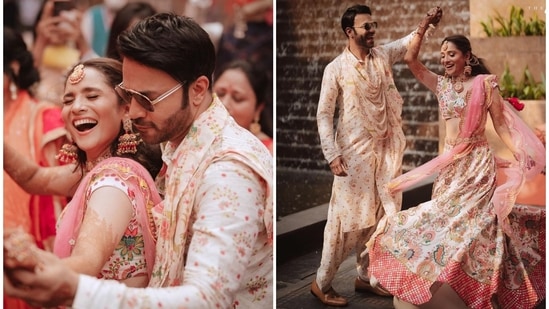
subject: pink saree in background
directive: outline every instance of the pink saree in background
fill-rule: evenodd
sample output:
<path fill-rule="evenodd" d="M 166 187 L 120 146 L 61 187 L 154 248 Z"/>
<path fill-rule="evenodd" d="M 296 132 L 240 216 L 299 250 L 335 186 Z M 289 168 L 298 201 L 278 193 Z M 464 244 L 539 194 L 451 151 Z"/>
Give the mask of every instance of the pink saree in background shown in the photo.
<path fill-rule="evenodd" d="M 78 236 L 80 227 L 86 211 L 87 205 L 88 191 L 91 184 L 95 178 L 104 176 L 117 177 L 124 183 L 127 188 L 126 194 L 130 200 L 135 200 L 135 216 L 140 226 L 143 233 L 144 247 L 143 253 L 145 257 L 147 272 L 150 279 L 155 256 L 156 236 L 156 229 L 152 215 L 152 209 L 162 201 L 156 189 L 153 179 L 145 168 L 137 162 L 129 158 L 112 157 L 102 161 L 86 174 L 76 190 L 75 194 L 63 213 L 58 229 L 53 252 L 61 258 L 70 257 L 74 243 Z M 114 274 L 114 278 L 119 278 L 121 275 Z M 125 235 L 132 232 L 126 230 Z"/>
<path fill-rule="evenodd" d="M 545 209 L 531 206 L 515 205 L 515 199 L 524 181 L 539 174 L 545 166 L 545 147 L 535 135 L 511 109 L 507 104 L 503 104 L 503 112 L 515 146 L 518 151 L 515 155 L 518 160 L 506 167 L 495 163 L 500 160 L 494 157 L 484 137 L 484 128 L 492 93 L 496 85 L 495 76 L 480 75 L 475 78 L 471 95 L 460 123 L 460 133 L 455 144 L 447 146 L 443 154 L 421 166 L 394 179 L 388 186 L 394 192 L 402 190 L 436 173 L 440 173 L 434 183 L 432 200 L 402 212 L 396 212 L 394 205 L 384 205 L 388 215 L 382 219 L 380 226 L 368 244 L 371 263 L 368 271 L 392 294 L 407 302 L 418 305 L 427 302 L 431 297 L 430 288 L 440 281 L 449 284 L 470 308 L 491 308 L 493 303 L 497 303 L 503 308 L 532 308 L 545 298 Z M 496 170 L 505 175 L 505 182 L 496 183 Z"/>

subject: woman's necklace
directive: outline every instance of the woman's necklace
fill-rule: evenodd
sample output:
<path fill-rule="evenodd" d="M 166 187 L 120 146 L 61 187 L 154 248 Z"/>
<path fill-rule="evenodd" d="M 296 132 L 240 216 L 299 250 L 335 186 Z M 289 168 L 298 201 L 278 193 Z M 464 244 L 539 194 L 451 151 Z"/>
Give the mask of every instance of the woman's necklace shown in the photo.
<path fill-rule="evenodd" d="M 92 170 L 98 163 L 112 156 L 109 150 L 108 151 L 94 160 L 90 161 L 87 161 L 85 165 L 86 172 L 88 172 Z"/>
<path fill-rule="evenodd" d="M 463 74 L 462 74 L 457 77 L 458 78 L 452 77 L 451 78 L 451 83 L 453 84 L 453 88 L 457 93 L 461 93 L 464 89 L 463 81 L 465 81 Z"/>

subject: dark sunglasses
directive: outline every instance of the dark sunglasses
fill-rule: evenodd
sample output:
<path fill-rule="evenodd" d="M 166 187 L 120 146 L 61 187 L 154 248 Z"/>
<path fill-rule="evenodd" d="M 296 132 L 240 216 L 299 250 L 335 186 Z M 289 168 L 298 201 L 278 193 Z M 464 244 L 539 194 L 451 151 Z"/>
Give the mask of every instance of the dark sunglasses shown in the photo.
<path fill-rule="evenodd" d="M 114 87 L 116 93 L 120 96 L 125 103 L 131 103 L 132 98 L 139 104 L 148 111 L 153 112 L 154 110 L 154 105 L 158 103 L 169 96 L 182 87 L 184 83 L 179 83 L 174 87 L 164 93 L 153 100 L 149 99 L 148 97 L 141 93 L 131 89 L 124 88 L 121 83 Z"/>
<path fill-rule="evenodd" d="M 377 29 L 377 22 L 373 22 L 371 23 L 365 23 L 364 25 L 360 26 L 353 26 L 353 28 L 362 28 L 366 30 L 366 31 L 370 31 L 372 29 Z"/>

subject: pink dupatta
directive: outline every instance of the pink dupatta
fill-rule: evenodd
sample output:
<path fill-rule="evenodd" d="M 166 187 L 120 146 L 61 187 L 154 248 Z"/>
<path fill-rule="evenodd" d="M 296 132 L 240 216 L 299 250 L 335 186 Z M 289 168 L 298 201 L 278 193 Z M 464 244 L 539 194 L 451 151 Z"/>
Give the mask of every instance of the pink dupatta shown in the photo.
<path fill-rule="evenodd" d="M 80 227 L 87 207 L 85 197 L 88 188 L 92 178 L 105 173 L 114 174 L 121 178 L 127 186 L 129 192 L 134 192 L 136 196 L 132 197 L 136 200 L 136 216 L 138 220 L 143 228 L 144 248 L 145 256 L 149 278 L 151 277 L 155 257 L 156 237 L 156 229 L 151 212 L 153 207 L 161 202 L 161 198 L 156 189 L 153 179 L 145 168 L 137 162 L 131 159 L 118 157 L 112 157 L 102 161 L 91 170 L 81 181 L 71 201 L 64 211 L 62 219 L 58 228 L 57 234 L 54 245 L 54 253 L 59 257 L 64 258 L 70 256 L 74 243 L 78 236 Z"/>
<path fill-rule="evenodd" d="M 545 165 L 545 147 L 530 128 L 512 111 L 512 107 L 507 103 L 503 103 L 503 111 L 505 122 L 510 131 L 513 143 L 518 152 L 514 154 L 518 162 L 513 162 L 510 166 L 497 168 L 508 178 L 505 182 L 497 186 L 492 199 L 495 206 L 496 215 L 500 218 L 499 222 L 507 222 L 506 218 L 513 208 L 518 193 L 525 180 L 532 178 L 541 172 Z M 392 180 L 388 185 L 388 189 L 392 192 L 397 192 L 409 187 L 432 175 L 448 165 L 455 159 L 467 154 L 471 149 L 472 145 L 468 142 L 468 138 L 475 132 L 480 125 L 486 125 L 481 121 L 482 107 L 485 97 L 490 97 L 492 89 L 490 80 L 494 76 L 480 75 L 473 80 L 473 89 L 467 107 L 466 115 L 461 127 L 458 140 L 464 140 L 451 149 L 432 160 Z M 502 160 L 496 157 L 497 162 Z"/>

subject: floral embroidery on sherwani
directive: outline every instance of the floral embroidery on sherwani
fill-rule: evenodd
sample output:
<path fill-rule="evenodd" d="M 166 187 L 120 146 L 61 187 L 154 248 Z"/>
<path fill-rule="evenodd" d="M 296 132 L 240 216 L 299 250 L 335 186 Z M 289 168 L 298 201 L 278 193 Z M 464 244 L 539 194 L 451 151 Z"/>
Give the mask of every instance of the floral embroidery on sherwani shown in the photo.
<path fill-rule="evenodd" d="M 340 221 L 344 232 L 360 230 L 377 225 L 376 216 L 377 210 L 388 205 L 397 205 L 398 209 L 384 210 L 394 212 L 400 209 L 401 194 L 389 195 L 383 189 L 388 182 L 401 173 L 402 158 L 406 144 L 401 117 L 403 100 L 394 84 L 392 69 L 392 64 L 404 56 L 407 43 L 413 36 L 409 35 L 399 40 L 371 49 L 372 56 L 361 62 L 347 48 L 336 58 L 326 66 L 323 76 L 317 114 L 318 130 L 324 156 L 329 163 L 341 155 L 348 164 L 348 176 L 334 178 L 331 201 L 332 210 Z M 334 117 L 337 108 L 338 111 L 337 127 L 334 131 Z"/>

